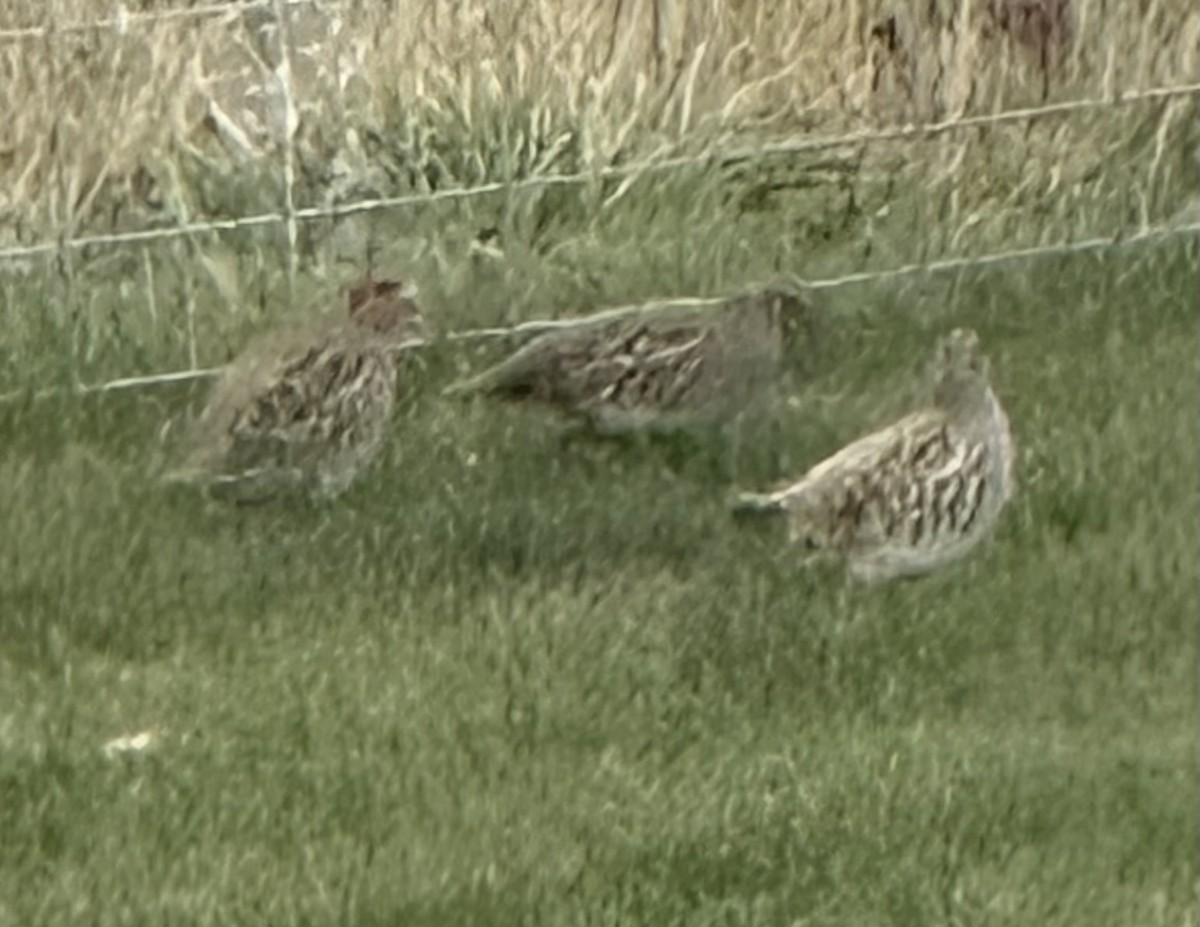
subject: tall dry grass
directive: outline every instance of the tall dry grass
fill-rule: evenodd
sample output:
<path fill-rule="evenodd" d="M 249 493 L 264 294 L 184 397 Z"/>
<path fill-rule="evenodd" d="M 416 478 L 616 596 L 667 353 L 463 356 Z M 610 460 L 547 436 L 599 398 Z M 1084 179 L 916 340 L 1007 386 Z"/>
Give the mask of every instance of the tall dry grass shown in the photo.
<path fill-rule="evenodd" d="M 1096 0 L 888 0 L 752 2 L 748 0 L 548 0 L 519 4 L 415 0 L 400 7 L 354 3 L 291 7 L 285 30 L 268 9 L 74 32 L 62 26 L 110 16 L 111 6 L 99 0 L 2 0 L 0 27 L 46 26 L 45 35 L 0 43 L 0 244 L 278 207 L 282 147 L 294 142 L 301 205 L 597 167 L 724 145 L 744 148 L 766 139 L 944 119 L 1054 100 L 1100 96 L 1196 79 L 1200 42 L 1200 10 L 1188 0 L 1146 0 L 1118 5 Z M 1062 214 L 1080 215 L 1079 197 L 1129 213 L 1131 195 L 1148 217 L 1190 180 L 1188 147 L 1196 138 L 1193 97 L 1170 102 L 948 135 L 921 144 L 897 143 L 843 151 L 868 191 L 911 182 L 945 194 L 947 220 L 959 233 L 989 225 L 1000 238 L 1021 205 L 1064 192 Z M 247 175 L 261 203 L 233 180 Z M 133 13 L 170 7 L 145 1 Z"/>

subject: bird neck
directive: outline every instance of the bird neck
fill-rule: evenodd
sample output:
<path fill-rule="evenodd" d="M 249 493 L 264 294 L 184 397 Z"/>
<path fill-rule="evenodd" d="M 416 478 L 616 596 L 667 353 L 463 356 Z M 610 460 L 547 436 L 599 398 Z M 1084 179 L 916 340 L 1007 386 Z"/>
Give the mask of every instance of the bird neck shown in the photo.
<path fill-rule="evenodd" d="M 950 374 L 942 377 L 935 388 L 934 401 L 936 406 L 944 411 L 951 420 L 963 427 L 982 425 L 992 420 L 995 401 L 989 383 L 985 378 L 973 374 L 961 375 Z"/>

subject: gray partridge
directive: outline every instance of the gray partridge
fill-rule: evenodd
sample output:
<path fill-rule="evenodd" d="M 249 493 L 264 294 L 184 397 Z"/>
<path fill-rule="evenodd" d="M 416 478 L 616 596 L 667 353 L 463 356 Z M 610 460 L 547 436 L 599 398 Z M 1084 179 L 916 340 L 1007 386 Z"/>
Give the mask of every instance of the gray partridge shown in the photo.
<path fill-rule="evenodd" d="M 988 362 L 981 352 L 978 336 L 970 329 L 957 329 L 939 342 L 933 369 L 932 404 L 853 442 L 821 462 L 796 481 L 768 494 L 741 494 L 734 507 L 738 512 L 785 512 L 791 541 L 813 550 L 844 558 L 853 577 L 869 581 L 921 575 L 968 554 L 992 531 L 1014 490 L 1014 444 L 1007 417 L 990 384 Z"/>
<path fill-rule="evenodd" d="M 414 299 L 415 289 L 391 280 L 366 280 L 348 292 L 348 314 L 326 317 L 311 325 L 263 334 L 226 366 L 189 435 L 184 463 L 167 479 L 205 485 L 215 497 L 249 503 L 298 492 L 329 499 L 344 491 L 378 454 L 393 407 L 400 354 L 404 343 L 420 337 L 425 331 L 424 318 Z"/>
<path fill-rule="evenodd" d="M 780 374 L 786 348 L 800 325 L 809 323 L 809 308 L 797 293 L 778 287 L 738 296 L 707 312 L 658 311 L 579 325 L 542 334 L 493 367 L 446 390 L 448 396 L 482 395 L 552 407 L 601 434 L 666 431 L 695 425 L 724 423 L 736 417 L 769 390 Z"/>

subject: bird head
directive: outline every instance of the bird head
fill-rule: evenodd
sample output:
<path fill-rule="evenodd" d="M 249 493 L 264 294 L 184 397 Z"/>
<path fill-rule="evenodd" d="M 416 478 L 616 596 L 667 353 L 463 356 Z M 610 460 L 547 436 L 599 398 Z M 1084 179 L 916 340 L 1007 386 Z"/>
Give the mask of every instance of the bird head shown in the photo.
<path fill-rule="evenodd" d="M 398 341 L 427 337 L 432 331 L 415 299 L 417 292 L 415 285 L 396 280 L 373 280 L 369 279 L 350 288 L 348 296 L 349 315 L 356 325 L 379 336 Z"/>
<path fill-rule="evenodd" d="M 989 367 L 987 359 L 982 352 L 979 336 L 972 330 L 967 328 L 957 328 L 938 341 L 933 369 L 934 391 L 934 401 L 937 406 L 949 410 L 960 408 L 972 408 L 985 399 L 989 388 Z"/>

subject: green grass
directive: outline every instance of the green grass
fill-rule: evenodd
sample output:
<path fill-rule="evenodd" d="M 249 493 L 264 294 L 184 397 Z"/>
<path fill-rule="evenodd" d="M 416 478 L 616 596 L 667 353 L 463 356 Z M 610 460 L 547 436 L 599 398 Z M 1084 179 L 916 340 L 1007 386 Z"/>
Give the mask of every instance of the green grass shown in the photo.
<path fill-rule="evenodd" d="M 919 582 L 863 589 L 831 570 L 801 570 L 774 530 L 734 526 L 722 508 L 729 488 L 713 438 L 632 448 L 580 446 L 563 453 L 545 419 L 523 411 L 439 402 L 436 390 L 482 352 L 436 347 L 413 374 L 384 461 L 336 505 L 229 510 L 152 482 L 161 426 L 203 393 L 175 386 L 85 400 L 19 398 L 0 413 L 0 924 L 445 924 L 1178 925 L 1194 921 L 1196 822 L 1196 247 L 1176 245 L 822 294 L 819 344 L 795 360 L 794 402 L 778 411 L 778 441 L 749 449 L 736 464 L 750 486 L 793 472 L 907 405 L 933 339 L 956 323 L 978 328 L 1021 445 L 1020 490 L 993 542 L 967 562 Z M 492 268 L 457 260 L 471 231 L 493 217 L 427 213 L 409 232 L 447 229 L 416 266 L 429 307 L 446 328 L 668 293 L 719 293 L 780 270 L 850 270 L 853 235 L 822 244 L 756 216 L 705 225 L 680 222 L 716 205 L 702 197 L 674 216 L 664 200 L 640 198 L 586 226 L 506 214 L 507 262 Z M 252 282 L 239 315 L 164 258 L 157 317 L 139 302 L 137 254 L 115 258 L 69 298 L 41 279 L 5 283 L 4 389 L 185 365 L 178 286 L 195 288 L 202 363 L 220 360 L 242 335 L 282 310 L 277 287 Z M 145 755 L 105 758 L 109 738 L 148 729 L 160 732 Z"/>

